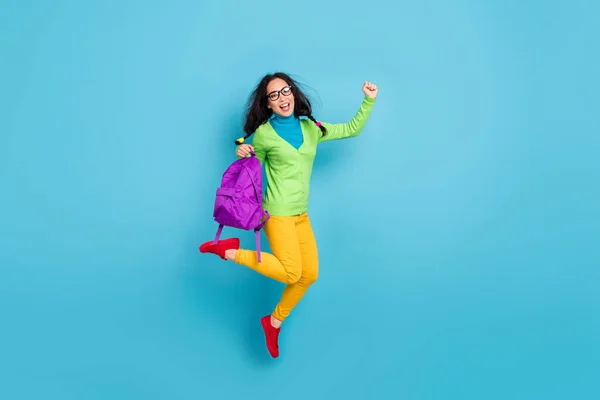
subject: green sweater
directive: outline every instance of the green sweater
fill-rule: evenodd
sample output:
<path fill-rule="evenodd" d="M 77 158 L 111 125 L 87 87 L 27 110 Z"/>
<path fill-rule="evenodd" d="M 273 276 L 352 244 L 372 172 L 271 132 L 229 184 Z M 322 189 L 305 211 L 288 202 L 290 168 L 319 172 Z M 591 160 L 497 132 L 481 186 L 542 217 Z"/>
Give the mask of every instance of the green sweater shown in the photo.
<path fill-rule="evenodd" d="M 311 177 L 313 164 L 318 144 L 325 141 L 343 139 L 358 136 L 365 125 L 376 100 L 365 96 L 359 110 L 349 122 L 335 124 L 322 121 L 323 126 L 327 128 L 327 133 L 323 138 L 321 131 L 314 122 L 307 119 L 301 119 L 301 125 L 304 141 L 298 150 L 278 135 L 268 121 L 259 127 L 253 135 L 252 143 L 256 155 L 265 170 L 268 184 L 263 197 L 263 208 L 275 216 L 284 216 L 297 215 L 307 211 Z"/>

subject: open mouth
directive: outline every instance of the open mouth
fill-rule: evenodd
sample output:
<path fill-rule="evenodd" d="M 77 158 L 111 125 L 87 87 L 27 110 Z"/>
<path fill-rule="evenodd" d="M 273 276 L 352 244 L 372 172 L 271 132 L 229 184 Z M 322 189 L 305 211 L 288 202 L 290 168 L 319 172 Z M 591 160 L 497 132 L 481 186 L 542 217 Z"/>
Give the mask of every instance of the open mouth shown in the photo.
<path fill-rule="evenodd" d="M 289 111 L 290 107 L 290 103 L 289 102 L 287 103 L 282 103 L 284 104 L 280 105 L 280 109 L 285 112 Z"/>

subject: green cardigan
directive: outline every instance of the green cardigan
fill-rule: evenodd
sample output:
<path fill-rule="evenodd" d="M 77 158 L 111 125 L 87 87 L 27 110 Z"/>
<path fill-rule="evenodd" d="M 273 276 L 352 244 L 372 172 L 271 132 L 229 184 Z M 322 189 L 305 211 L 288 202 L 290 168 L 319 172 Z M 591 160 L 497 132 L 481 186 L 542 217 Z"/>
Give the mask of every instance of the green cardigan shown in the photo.
<path fill-rule="evenodd" d="M 323 126 L 327 128 L 327 134 L 323 137 L 320 129 L 315 123 L 307 119 L 301 119 L 301 126 L 304 140 L 298 151 L 286 141 L 279 136 L 268 121 L 259 127 L 253 135 L 252 145 L 258 158 L 265 169 L 268 185 L 263 197 L 263 208 L 268 211 L 270 215 L 279 216 L 285 216 L 296 215 L 307 212 L 311 176 L 313 164 L 318 144 L 325 141 L 343 139 L 358 136 L 365 125 L 375 103 L 375 99 L 365 96 L 359 110 L 349 122 L 335 124 L 322 121 Z"/>

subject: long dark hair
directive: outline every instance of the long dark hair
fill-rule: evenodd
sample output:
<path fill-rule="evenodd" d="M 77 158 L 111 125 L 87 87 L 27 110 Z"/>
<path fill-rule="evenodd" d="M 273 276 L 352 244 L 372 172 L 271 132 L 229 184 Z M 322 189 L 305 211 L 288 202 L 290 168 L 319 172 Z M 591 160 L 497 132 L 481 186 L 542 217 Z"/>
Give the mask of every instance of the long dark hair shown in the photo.
<path fill-rule="evenodd" d="M 250 96 L 248 100 L 243 128 L 245 134 L 243 139 L 238 139 L 235 143 L 239 145 L 247 138 L 253 134 L 259 126 L 265 123 L 270 118 L 273 113 L 272 109 L 268 108 L 268 100 L 266 92 L 267 85 L 274 79 L 279 78 L 285 81 L 291 87 L 295 100 L 295 104 L 294 113 L 295 117 L 305 116 L 315 123 L 320 129 L 324 137 L 327 132 L 326 128 L 319 123 L 312 115 L 312 106 L 310 101 L 304 93 L 299 84 L 287 74 L 282 72 L 277 72 L 265 75 L 258 84 Z"/>

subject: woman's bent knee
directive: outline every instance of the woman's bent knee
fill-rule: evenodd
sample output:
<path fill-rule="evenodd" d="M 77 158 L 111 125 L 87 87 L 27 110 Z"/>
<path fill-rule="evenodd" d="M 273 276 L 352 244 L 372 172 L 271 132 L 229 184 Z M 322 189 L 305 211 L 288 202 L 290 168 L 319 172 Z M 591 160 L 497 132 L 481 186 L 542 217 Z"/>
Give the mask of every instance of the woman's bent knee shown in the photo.
<path fill-rule="evenodd" d="M 286 284 L 296 284 L 300 280 L 300 276 L 297 275 L 287 274 L 286 279 Z"/>
<path fill-rule="evenodd" d="M 301 279 L 302 275 L 302 268 L 300 262 L 289 262 L 285 263 L 282 263 L 286 273 L 286 284 L 295 284 Z"/>
<path fill-rule="evenodd" d="M 315 283 L 317 281 L 318 277 L 318 271 L 313 271 L 315 272 L 306 272 L 304 278 L 303 276 L 303 280 L 308 284 L 306 285 L 311 285 Z"/>

